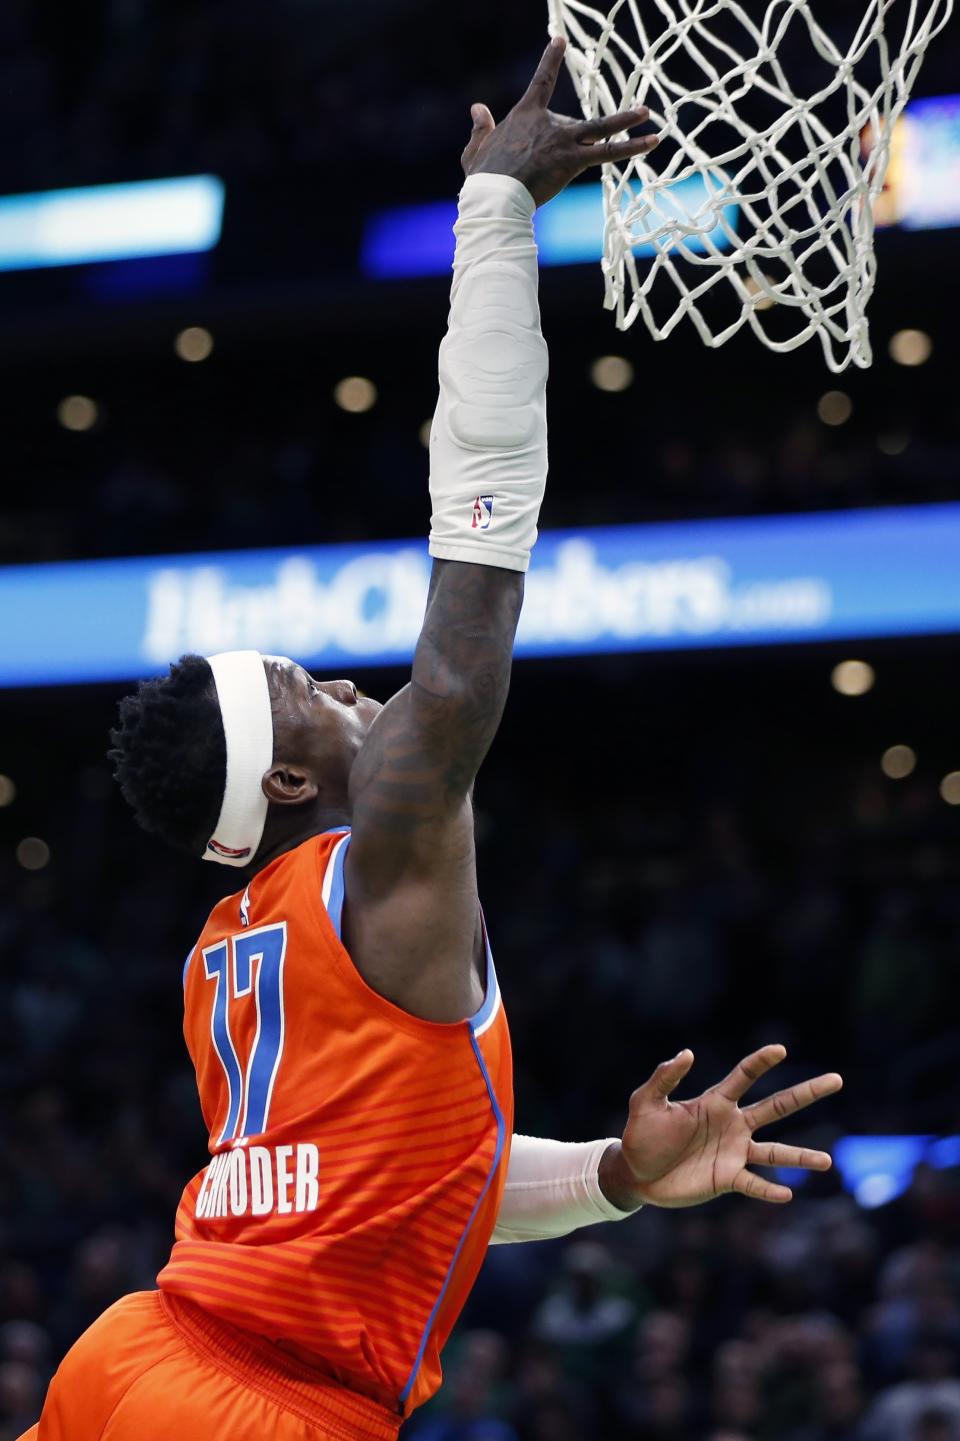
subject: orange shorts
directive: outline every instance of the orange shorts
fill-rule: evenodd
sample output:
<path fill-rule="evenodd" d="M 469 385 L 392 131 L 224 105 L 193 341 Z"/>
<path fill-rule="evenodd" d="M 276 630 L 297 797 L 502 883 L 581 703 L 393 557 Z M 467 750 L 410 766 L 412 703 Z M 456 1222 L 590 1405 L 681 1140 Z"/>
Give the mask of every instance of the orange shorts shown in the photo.
<path fill-rule="evenodd" d="M 269 1342 L 227 1325 L 190 1302 L 156 1291 L 130 1294 L 106 1311 L 80 1338 L 65 1357 L 51 1383 L 40 1420 L 20 1441 L 206 1441 L 218 1435 L 241 1441 L 395 1441 L 401 1420 L 374 1402 L 336 1385 L 285 1355 Z"/>

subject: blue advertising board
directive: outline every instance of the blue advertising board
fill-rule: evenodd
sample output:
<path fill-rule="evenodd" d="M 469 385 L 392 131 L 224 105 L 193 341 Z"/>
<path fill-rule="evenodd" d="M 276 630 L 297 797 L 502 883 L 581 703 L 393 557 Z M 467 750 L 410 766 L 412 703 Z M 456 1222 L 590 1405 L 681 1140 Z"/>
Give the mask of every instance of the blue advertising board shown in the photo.
<path fill-rule="evenodd" d="M 796 643 L 893 635 L 960 633 L 960 504 L 547 532 L 533 554 L 517 644 L 517 657 Z M 247 647 L 292 656 L 326 673 L 409 661 L 426 603 L 430 564 L 424 539 L 375 543 L 19 566 L 0 569 L 0 685 L 11 686 L 116 680 L 156 673 L 181 653 Z"/>
<path fill-rule="evenodd" d="M 0 197 L 0 271 L 32 269 L 203 252 L 215 247 L 221 235 L 225 193 L 223 181 L 211 174 L 177 178 L 83 187 Z"/>
<path fill-rule="evenodd" d="M 960 503 L 912 507 L 546 532 L 535 550 L 517 644 L 519 657 L 722 647 L 960 632 Z M 6 567 L 0 571 L 0 686 L 122 680 L 158 672 L 179 654 L 247 647 L 289 655 L 325 672 L 409 662 L 423 615 L 430 563 L 423 540 Z"/>

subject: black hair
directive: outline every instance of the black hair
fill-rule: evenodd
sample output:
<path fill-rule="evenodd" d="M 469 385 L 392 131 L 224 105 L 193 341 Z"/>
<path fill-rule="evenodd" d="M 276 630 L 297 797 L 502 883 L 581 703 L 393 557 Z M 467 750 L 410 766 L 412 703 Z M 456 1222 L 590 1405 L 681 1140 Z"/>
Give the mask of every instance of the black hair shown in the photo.
<path fill-rule="evenodd" d="M 141 682 L 136 692 L 120 700 L 118 725 L 111 730 L 108 757 L 114 764 L 114 775 L 140 826 L 179 849 L 202 856 L 219 817 L 226 780 L 226 741 L 212 671 L 206 659 L 196 655 L 185 655 L 162 677 Z"/>

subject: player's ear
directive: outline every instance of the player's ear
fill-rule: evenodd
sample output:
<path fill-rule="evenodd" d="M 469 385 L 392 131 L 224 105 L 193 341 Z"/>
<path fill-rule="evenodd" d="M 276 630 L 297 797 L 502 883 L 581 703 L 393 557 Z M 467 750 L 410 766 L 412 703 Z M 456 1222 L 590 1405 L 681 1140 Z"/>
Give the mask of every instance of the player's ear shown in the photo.
<path fill-rule="evenodd" d="M 316 779 L 306 770 L 293 764 L 280 762 L 273 765 L 263 775 L 261 785 L 264 794 L 272 804 L 296 806 L 315 800 L 318 794 L 318 785 Z"/>

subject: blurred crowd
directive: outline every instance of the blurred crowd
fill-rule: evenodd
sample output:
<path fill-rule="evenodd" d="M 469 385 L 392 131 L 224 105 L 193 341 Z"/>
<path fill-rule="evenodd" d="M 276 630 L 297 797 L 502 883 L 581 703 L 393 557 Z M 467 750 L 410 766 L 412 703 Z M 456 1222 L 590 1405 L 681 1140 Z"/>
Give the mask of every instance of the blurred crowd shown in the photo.
<path fill-rule="evenodd" d="M 727 1200 L 699 1213 L 650 1213 L 581 1237 L 566 1245 L 492 1251 L 472 1320 L 451 1344 L 445 1389 L 409 1429 L 410 1441 L 766 1441 L 954 1441 L 960 1434 L 960 1310 L 957 1297 L 960 1230 L 960 1177 L 919 1171 L 908 1194 L 883 1210 L 864 1213 L 845 1195 L 795 1201 L 787 1213 L 770 1214 Z"/>
<path fill-rule="evenodd" d="M 513 6 L 497 0 L 473 16 L 458 14 L 456 26 L 432 0 L 358 0 L 349 6 L 286 0 L 272 6 L 241 9 L 220 1 L 95 0 L 77 12 L 47 0 L 11 0 L 0 19 L 0 112 L 7 130 L 21 138 L 0 160 L 0 192 L 204 171 L 244 179 L 321 171 L 333 180 L 381 167 L 386 142 L 393 162 L 404 167 L 406 184 L 423 179 L 444 153 L 448 168 L 459 156 L 450 153 L 449 136 L 469 129 L 463 86 L 465 74 L 493 104 L 516 99 L 545 30 L 545 15 L 531 16 L 518 37 Z"/>
<path fill-rule="evenodd" d="M 333 0 L 280 0 L 271 6 L 239 7 L 216 0 L 93 0 L 81 7 L 65 7 L 53 0 L 8 0 L 0 17 L 0 111 L 5 131 L 19 138 L 0 158 L 0 192 L 208 170 L 234 179 L 321 171 L 332 179 L 371 175 L 389 194 L 401 170 L 405 188 L 421 186 L 439 166 L 448 173 L 459 157 L 451 152 L 450 135 L 466 134 L 468 103 L 483 98 L 501 116 L 525 87 L 546 38 L 547 5 L 519 7 L 506 0 L 452 12 L 436 0 L 354 0 L 348 7 Z M 815 92 L 823 84 L 818 58 L 797 26 L 782 47 L 797 86 Z M 851 40 L 862 17 L 862 0 L 833 0 L 829 28 L 840 46 Z M 929 54 L 923 79 L 928 93 L 943 93 L 955 78 L 948 45 Z M 742 42 L 739 26 L 726 35 Z"/>
<path fill-rule="evenodd" d="M 97 379 L 79 374 L 101 407 L 97 423 L 88 434 L 69 433 L 55 424 L 55 389 L 44 413 L 34 390 L 22 407 L 11 406 L 5 438 L 9 484 L 0 500 L 0 563 L 374 539 L 423 535 L 429 522 L 428 459 L 421 432 L 435 405 L 435 349 L 408 356 L 372 343 L 361 363 L 379 386 L 379 404 L 365 415 L 345 414 L 332 400 L 338 373 L 327 357 L 305 353 L 274 376 L 264 372 L 268 348 L 247 356 L 228 373 L 191 374 L 177 386 L 158 366 L 123 376 L 119 367 Z M 639 369 L 632 387 L 620 395 L 603 394 L 590 384 L 588 363 L 559 337 L 552 349 L 551 472 L 543 523 L 561 527 L 953 500 L 960 466 L 960 435 L 939 433 L 903 405 L 875 405 L 838 430 L 818 421 L 814 398 L 770 397 L 767 415 L 742 414 L 719 397 L 703 398 L 696 427 L 684 418 L 685 398 L 666 378 L 659 384 L 658 404 L 644 417 L 642 459 L 638 459 L 632 417 L 650 384 Z"/>
<path fill-rule="evenodd" d="M 958 1023 L 944 1008 L 960 934 L 960 831 L 928 777 L 895 784 L 838 764 L 790 770 L 791 743 L 758 699 L 757 733 L 771 727 L 770 756 L 726 753 L 726 768 L 669 753 L 669 717 L 650 717 L 647 738 L 612 794 L 608 766 L 634 728 L 630 693 L 614 679 L 580 675 L 581 698 L 565 726 L 587 725 L 588 707 L 604 715 L 605 749 L 582 746 L 578 768 L 545 762 L 539 715 L 570 692 L 567 672 L 521 669 L 509 726 L 480 781 L 478 818 L 482 882 L 517 1053 L 518 1130 L 573 1139 L 618 1132 L 629 1092 L 662 1057 L 692 1044 L 699 1085 L 721 1076 L 745 1049 L 776 1037 L 791 1047 L 779 1084 L 830 1067 L 845 1072 L 846 1092 L 789 1126 L 789 1139 L 828 1148 L 839 1133 L 863 1131 L 956 1133 Z M 696 1212 L 652 1212 L 553 1244 L 494 1248 L 451 1349 L 442 1397 L 410 1425 L 411 1441 L 949 1441 L 960 1436 L 960 1173 L 919 1168 L 908 1193 L 875 1210 L 861 1210 L 835 1175 L 811 1179 L 786 1210 L 734 1198 Z M 222 880 L 135 833 L 103 767 L 61 758 L 28 779 L 22 806 L 43 807 L 53 858 L 45 870 L 23 872 L 6 848 L 0 861 L 0 922 L 9 1018 L 0 1071 L 0 1441 L 9 1441 L 34 1417 L 48 1375 L 69 1343 L 119 1293 L 150 1285 L 168 1250 L 179 1189 L 204 1162 L 205 1140 L 180 1031 L 180 961 Z M 682 752 L 690 698 L 678 684 L 673 725 Z M 102 698 L 73 707 L 74 730 L 105 711 Z M 37 701 L 37 754 L 55 717 Z M 516 775 L 526 776 L 523 809 L 516 808 Z"/>

